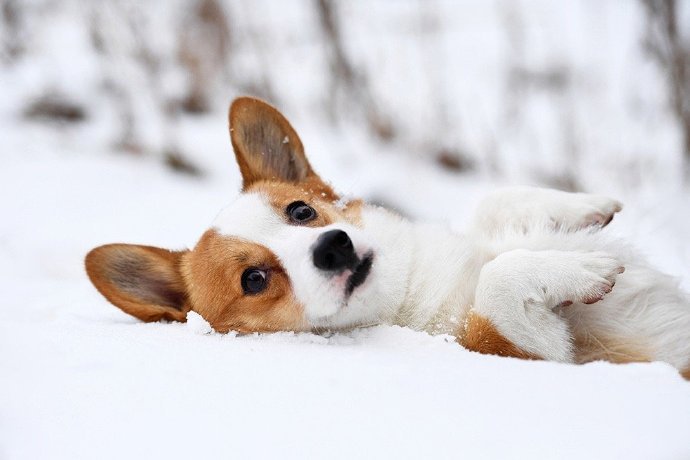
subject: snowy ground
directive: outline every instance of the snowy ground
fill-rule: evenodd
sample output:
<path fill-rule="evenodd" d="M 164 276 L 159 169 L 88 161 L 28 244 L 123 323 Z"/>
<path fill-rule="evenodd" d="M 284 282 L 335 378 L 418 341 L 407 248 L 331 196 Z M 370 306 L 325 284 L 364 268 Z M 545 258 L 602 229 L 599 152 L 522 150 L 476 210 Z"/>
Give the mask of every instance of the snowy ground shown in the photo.
<path fill-rule="evenodd" d="M 227 141 L 224 120 L 210 121 L 206 165 L 216 168 L 206 181 L 178 177 L 155 162 L 104 152 L 56 151 L 68 134 L 49 130 L 23 131 L 24 147 L 3 153 L 0 240 L 0 274 L 4 296 L 0 314 L 0 459 L 289 457 L 582 458 L 690 459 L 690 385 L 666 364 L 613 365 L 605 363 L 575 366 L 497 358 L 466 352 L 446 337 L 434 337 L 395 327 L 379 327 L 330 336 L 284 334 L 240 337 L 204 334 L 203 324 L 141 324 L 110 305 L 89 285 L 81 261 L 89 248 L 106 242 L 123 241 L 178 248 L 192 245 L 223 204 L 235 195 L 239 181 Z M 343 167 L 342 143 L 357 140 L 296 122 L 318 170 L 343 190 L 386 200 L 421 218 L 447 217 L 460 226 L 471 209 L 471 203 L 492 184 L 468 177 L 452 175 L 404 157 L 370 152 L 364 167 Z M 661 191 L 666 194 L 641 194 L 610 227 L 640 243 L 658 265 L 689 280 L 688 227 L 687 191 Z M 389 173 L 381 181 L 374 178 L 384 169 Z"/>

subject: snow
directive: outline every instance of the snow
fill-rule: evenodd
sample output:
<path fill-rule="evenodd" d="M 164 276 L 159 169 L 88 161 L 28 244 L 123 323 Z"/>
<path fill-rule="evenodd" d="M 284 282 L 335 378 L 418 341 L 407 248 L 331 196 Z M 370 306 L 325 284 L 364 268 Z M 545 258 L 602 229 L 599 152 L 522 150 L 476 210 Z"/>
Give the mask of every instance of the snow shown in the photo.
<path fill-rule="evenodd" d="M 181 149 L 205 170 L 205 178 L 183 176 L 166 169 L 155 154 L 138 156 L 113 150 L 110 138 L 119 122 L 112 104 L 95 82 L 102 69 L 84 44 L 84 31 L 72 29 L 82 11 L 67 1 L 67 9 L 33 18 L 34 26 L 51 25 L 27 44 L 33 54 L 0 75 L 0 277 L 3 295 L 0 307 L 0 459 L 217 458 L 569 458 L 690 459 L 690 384 L 664 363 L 617 365 L 600 362 L 580 366 L 483 356 L 464 350 L 446 336 L 432 336 L 398 327 L 380 326 L 336 334 L 219 335 L 199 316 L 190 312 L 188 323 L 141 323 L 112 307 L 92 287 L 83 271 L 83 257 L 92 247 L 111 242 L 147 244 L 175 249 L 190 247 L 240 189 L 240 178 L 230 150 L 225 106 L 240 90 L 218 90 L 218 106 L 205 116 L 181 116 L 172 130 Z M 448 100 L 446 122 L 433 121 L 441 106 L 424 104 L 434 87 L 418 84 L 419 41 L 405 36 L 395 25 L 417 15 L 417 6 L 402 5 L 379 27 L 374 19 L 391 5 L 350 2 L 344 14 L 366 17 L 343 30 L 356 61 L 379 68 L 372 90 L 385 100 L 403 128 L 406 143 L 381 144 L 346 117 L 334 126 L 315 107 L 328 82 L 315 68 L 321 47 L 308 40 L 315 31 L 299 25 L 311 17 L 308 8 L 274 7 L 264 16 L 259 8 L 234 8 L 238 17 L 260 22 L 291 49 L 273 47 L 258 57 L 240 40 L 236 72 L 255 76 L 258 60 L 276 61 L 265 77 L 275 82 L 281 105 L 300 134 L 313 167 L 348 198 L 360 196 L 385 203 L 422 221 L 442 219 L 461 229 L 482 194 L 507 182 L 536 182 L 526 164 L 561 170 L 568 161 L 550 97 L 521 100 L 522 114 L 509 121 L 502 106 L 502 64 L 508 55 L 494 2 L 466 2 L 470 15 L 454 14 L 453 2 L 439 2 L 438 21 L 444 26 L 438 60 L 449 63 L 437 74 L 442 90 L 434 100 Z M 678 181 L 678 134 L 664 108 L 659 72 L 643 61 L 633 32 L 641 27 L 639 12 L 627 2 L 577 3 L 558 13 L 550 3 L 536 2 L 522 10 L 530 32 L 523 47 L 524 61 L 538 66 L 564 53 L 571 59 L 577 75 L 569 98 L 580 142 L 577 171 L 588 191 L 613 195 L 626 205 L 608 230 L 632 241 L 658 266 L 690 289 L 690 190 Z M 77 126 L 58 126 L 33 123 L 21 118 L 23 103 L 51 84 L 89 106 L 89 120 Z M 113 49 L 117 59 L 104 65 L 107 72 L 124 74 L 128 93 L 144 97 L 137 104 L 137 128 L 149 148 L 165 144 L 144 75 L 127 60 L 128 50 Z M 473 155 L 495 151 L 506 170 L 493 176 L 486 158 L 475 173 L 458 174 L 442 170 L 422 154 L 428 135 L 444 143 L 461 139 Z M 557 40 L 544 41 L 538 26 L 550 15 L 560 18 L 554 27 L 573 21 Z M 578 31 L 594 16 L 590 38 L 579 39 Z M 416 126 L 441 126 L 440 132 L 424 133 Z M 156 36 L 162 48 L 173 38 L 167 33 Z M 124 34 L 111 23 L 104 34 Z M 487 49 L 477 56 L 478 39 Z"/>
<path fill-rule="evenodd" d="M 3 390 L 3 434 L 6 458 L 91 458 L 96 451 L 99 458 L 308 457 L 327 456 L 335 458 L 371 457 L 504 458 L 516 455 L 527 458 L 577 458 L 587 451 L 594 458 L 684 458 L 687 454 L 687 436 L 690 420 L 688 387 L 670 367 L 662 364 L 615 366 L 596 364 L 580 367 L 477 356 L 454 345 L 448 337 L 433 337 L 396 327 L 377 327 L 325 338 L 306 334 L 276 334 L 269 336 L 199 336 L 193 326 L 178 324 L 139 324 L 126 320 L 108 323 L 66 317 L 22 345 L 22 354 L 5 360 L 2 367 L 13 373 L 21 369 L 21 378 Z"/>
<path fill-rule="evenodd" d="M 204 335 L 214 333 L 213 329 L 207 321 L 200 315 L 193 311 L 189 311 L 186 316 L 186 323 L 187 329 L 191 331 L 196 334 Z"/>

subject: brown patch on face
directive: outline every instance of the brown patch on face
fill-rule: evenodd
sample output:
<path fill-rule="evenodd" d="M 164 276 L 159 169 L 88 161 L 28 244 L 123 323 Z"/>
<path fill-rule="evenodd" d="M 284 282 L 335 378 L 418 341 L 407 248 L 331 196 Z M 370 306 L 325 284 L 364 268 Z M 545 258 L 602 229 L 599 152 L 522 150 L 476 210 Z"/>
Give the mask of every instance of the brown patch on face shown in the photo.
<path fill-rule="evenodd" d="M 182 268 L 182 273 L 188 288 L 188 293 L 192 308 L 207 320 L 216 331 L 224 333 L 233 330 L 244 332 L 301 331 L 307 328 L 302 306 L 295 297 L 287 275 L 275 255 L 268 249 L 260 245 L 235 238 L 222 236 L 213 230 L 209 230 L 201 238 L 194 249 L 184 257 Z M 241 284 L 242 273 L 249 268 L 257 268 L 267 271 L 267 284 L 264 290 L 255 294 L 245 294 Z"/>
<path fill-rule="evenodd" d="M 681 371 L 681 375 L 684 379 L 689 380 L 690 380 L 690 368 L 684 369 L 686 370 Z"/>
<path fill-rule="evenodd" d="M 316 210 L 318 216 L 313 220 L 304 224 L 311 227 L 320 227 L 339 222 L 345 222 L 355 226 L 361 225 L 361 216 L 362 204 L 361 200 L 355 200 L 342 205 L 338 202 L 339 198 L 330 187 L 316 178 L 298 183 L 293 183 L 262 181 L 252 184 L 246 192 L 257 192 L 268 198 L 269 203 L 278 215 L 286 218 L 286 223 L 290 224 L 286 211 L 288 205 L 296 201 L 302 201 Z"/>
<path fill-rule="evenodd" d="M 603 360 L 615 363 L 648 362 L 652 361 L 650 354 L 650 346 L 645 344 L 621 337 L 614 337 L 598 334 L 586 333 L 586 334 L 575 334 L 575 359 L 577 363 L 584 363 L 599 360 Z"/>
<path fill-rule="evenodd" d="M 524 359 L 542 359 L 520 349 L 502 335 L 498 331 L 491 321 L 486 318 L 470 312 L 468 315 L 464 330 L 459 334 L 458 341 L 462 346 L 470 350 L 485 354 L 513 357 Z"/>

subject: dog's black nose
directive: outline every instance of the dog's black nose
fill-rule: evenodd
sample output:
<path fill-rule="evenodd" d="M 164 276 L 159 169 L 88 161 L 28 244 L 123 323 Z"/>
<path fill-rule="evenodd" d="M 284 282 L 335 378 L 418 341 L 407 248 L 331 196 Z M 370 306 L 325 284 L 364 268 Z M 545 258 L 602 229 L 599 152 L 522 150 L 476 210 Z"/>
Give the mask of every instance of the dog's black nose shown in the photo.
<path fill-rule="evenodd" d="M 339 230 L 330 230 L 319 236 L 313 249 L 313 262 L 316 267 L 322 270 L 335 271 L 341 270 L 348 267 L 354 266 L 358 260 L 351 240 L 345 231 Z"/>

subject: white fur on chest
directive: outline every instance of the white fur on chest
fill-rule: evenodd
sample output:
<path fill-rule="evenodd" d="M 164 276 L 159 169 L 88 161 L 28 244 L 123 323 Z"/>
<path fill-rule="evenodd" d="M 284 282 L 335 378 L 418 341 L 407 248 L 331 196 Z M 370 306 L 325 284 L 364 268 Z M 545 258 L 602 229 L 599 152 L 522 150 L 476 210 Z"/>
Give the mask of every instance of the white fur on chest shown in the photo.
<path fill-rule="evenodd" d="M 393 323 L 434 334 L 455 334 L 459 326 L 463 324 L 467 312 L 471 307 L 479 273 L 486 260 L 486 255 L 462 235 L 455 233 L 442 225 L 411 224 L 410 240 L 406 243 L 411 246 L 410 274 L 405 298 L 393 319 Z"/>

